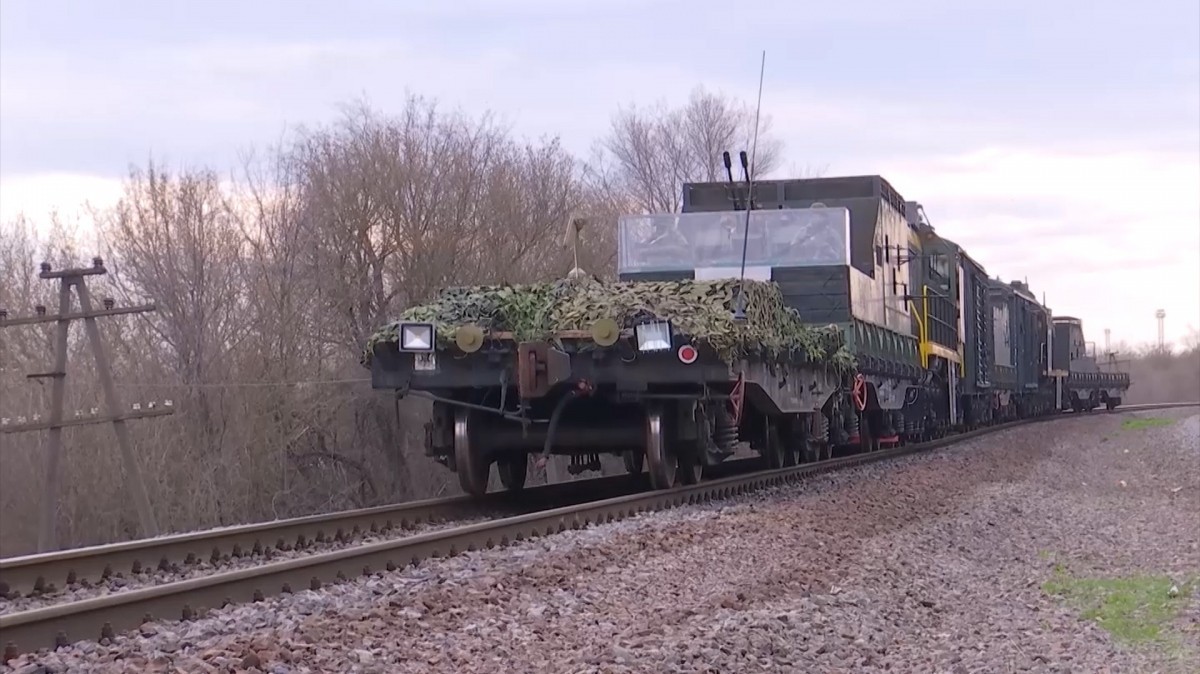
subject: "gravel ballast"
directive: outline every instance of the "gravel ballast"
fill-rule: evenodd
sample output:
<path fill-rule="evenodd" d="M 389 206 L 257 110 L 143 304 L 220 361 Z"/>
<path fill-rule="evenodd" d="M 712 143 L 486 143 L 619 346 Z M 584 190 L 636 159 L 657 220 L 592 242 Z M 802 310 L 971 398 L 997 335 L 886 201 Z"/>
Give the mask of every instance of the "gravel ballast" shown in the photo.
<path fill-rule="evenodd" d="M 1200 416 L 1188 409 L 1075 418 L 1003 431 L 935 453 L 844 471 L 792 486 L 702 506 L 680 508 L 498 549 L 476 552 L 326 588 L 217 611 L 194 623 L 154 623 L 109 644 L 82 642 L 52 654 L 22 656 L 0 671 L 301 672 L 996 672 L 1019 671 L 1123 672 L 1200 670 L 1200 606 L 1192 589 L 1200 578 Z M 1130 632 L 1084 618 L 1088 605 L 1075 593 L 1093 579 L 1124 579 L 1144 575 L 1165 577 L 1174 586 L 1165 621 L 1156 639 L 1125 639 Z M 1173 420 L 1169 425 L 1124 424 L 1144 416 Z"/>

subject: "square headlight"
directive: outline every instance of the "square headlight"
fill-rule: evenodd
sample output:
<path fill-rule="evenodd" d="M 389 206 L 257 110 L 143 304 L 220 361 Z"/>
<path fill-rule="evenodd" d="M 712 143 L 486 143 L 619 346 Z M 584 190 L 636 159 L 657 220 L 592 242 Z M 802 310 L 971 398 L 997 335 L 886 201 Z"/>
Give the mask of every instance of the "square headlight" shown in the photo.
<path fill-rule="evenodd" d="M 671 327 L 668 322 L 653 322 L 635 325 L 635 334 L 638 350 L 648 352 L 670 350 L 672 346 Z"/>
<path fill-rule="evenodd" d="M 430 323 L 401 323 L 400 328 L 399 348 L 403 351 L 430 352 L 434 350 L 434 326 Z"/>

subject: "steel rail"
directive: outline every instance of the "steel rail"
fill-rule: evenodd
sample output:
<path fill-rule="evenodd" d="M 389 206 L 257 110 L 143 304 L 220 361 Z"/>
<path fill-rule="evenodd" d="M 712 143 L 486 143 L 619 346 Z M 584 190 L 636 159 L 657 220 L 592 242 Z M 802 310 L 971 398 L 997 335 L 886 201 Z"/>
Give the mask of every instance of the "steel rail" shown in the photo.
<path fill-rule="evenodd" d="M 192 620 L 203 615 L 208 607 L 221 607 L 231 603 L 263 601 L 267 596 L 320 587 L 355 576 L 395 570 L 434 557 L 452 556 L 464 551 L 500 546 L 530 538 L 625 518 L 637 513 L 720 499 L 817 474 L 933 450 L 1028 424 L 1073 418 L 1080 414 L 1065 414 L 1015 421 L 948 436 L 936 440 L 781 469 L 753 472 L 665 490 L 641 492 L 336 550 L 257 566 L 0 616 L 0 640 L 6 644 L 2 660 L 6 662 L 23 650 L 60 647 L 77 640 L 110 638 L 154 619 Z M 1195 406 L 1200 403 L 1169 403 L 1120 407 L 1112 411 L 1095 411 L 1093 416 Z"/>
<path fill-rule="evenodd" d="M 0 559 L 0 597 L 46 593 L 84 581 L 97 582 L 117 575 L 136 574 L 156 568 L 165 571 L 204 561 L 213 563 L 254 554 L 269 556 L 276 550 L 301 550 L 328 542 L 350 542 L 362 533 L 385 534 L 426 524 L 525 510 L 606 493 L 623 488 L 630 490 L 640 487 L 634 476 L 620 475 L 591 480 L 559 483 L 529 488 L 520 492 L 491 492 L 481 499 L 465 496 L 423 500 L 376 507 L 197 531 L 102 545 Z"/>

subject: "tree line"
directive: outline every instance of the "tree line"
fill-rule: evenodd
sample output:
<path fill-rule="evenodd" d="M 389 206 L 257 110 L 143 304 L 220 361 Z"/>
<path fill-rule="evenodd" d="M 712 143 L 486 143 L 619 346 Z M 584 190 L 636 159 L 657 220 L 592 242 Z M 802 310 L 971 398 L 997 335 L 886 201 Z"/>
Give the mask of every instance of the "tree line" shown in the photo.
<path fill-rule="evenodd" d="M 586 159 L 574 156 L 555 138 L 521 139 L 487 113 L 476 117 L 443 111 L 435 101 L 412 95 L 398 111 L 383 112 L 361 103 L 349 108 L 332 124 L 294 129 L 283 143 L 252 149 L 231 176 L 214 166 L 176 170 L 153 162 L 130 169 L 118 204 L 92 212 L 95 242 L 59 221 L 45 238 L 24 218 L 0 224 L 0 307 L 23 316 L 40 304 L 55 312 L 57 286 L 36 277 L 38 262 L 58 268 L 86 265 L 99 253 L 111 273 L 89 281 L 94 297 L 113 297 L 119 306 L 155 302 L 156 313 L 100 320 L 124 404 L 172 401 L 176 415 L 129 423 L 161 528 L 176 531 L 308 514 L 458 492 L 453 475 L 422 455 L 424 403 L 395 400 L 370 389 L 359 360 L 369 334 L 396 314 L 450 284 L 519 283 L 564 276 L 573 262 L 562 235 L 570 218 L 584 215 L 590 223 L 581 233 L 580 266 L 604 278 L 615 274 L 615 219 L 624 212 L 679 210 L 683 181 L 721 179 L 721 152 L 750 147 L 754 112 L 739 99 L 697 88 L 684 105 L 620 108 Z M 64 547 L 107 542 L 140 536 L 108 424 L 65 429 L 58 535 Z M 0 556 L 34 551 L 43 486 L 42 433 L 0 434 Z M 49 411 L 50 384 L 24 375 L 52 368 L 51 325 L 0 329 L 0 414 L 11 421 Z M 77 322 L 71 332 L 67 417 L 103 405 L 82 330 Z M 767 174 L 779 164 L 782 147 L 766 120 L 760 126 L 756 173 Z"/>

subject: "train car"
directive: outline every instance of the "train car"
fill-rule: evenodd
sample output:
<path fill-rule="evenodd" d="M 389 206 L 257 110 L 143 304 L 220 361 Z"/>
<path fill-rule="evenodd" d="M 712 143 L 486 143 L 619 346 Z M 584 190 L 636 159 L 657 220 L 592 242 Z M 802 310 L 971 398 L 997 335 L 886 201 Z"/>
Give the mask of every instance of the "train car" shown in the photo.
<path fill-rule="evenodd" d="M 1130 385 L 1129 373 L 1118 371 L 1115 354 L 1107 354 L 1107 361 L 1103 363 L 1096 356 L 1094 346 L 1090 352 L 1083 333 L 1082 320 L 1067 316 L 1054 316 L 1053 322 L 1052 362 L 1059 376 L 1056 392 L 1057 407 L 1077 412 L 1090 411 L 1102 405 L 1111 410 L 1119 406 Z"/>
<path fill-rule="evenodd" d="M 998 420 L 1012 420 L 1045 414 L 1057 409 L 1054 379 L 1059 376 L 1051 369 L 1048 355 L 1053 347 L 1052 315 L 1050 309 L 1039 302 L 1026 283 L 1021 281 L 1004 282 L 993 278 L 988 292 L 993 318 L 994 356 L 992 369 L 995 395 L 993 412 Z"/>
<path fill-rule="evenodd" d="M 988 298 L 989 280 L 985 268 L 956 243 L 938 235 L 925 217 L 923 208 L 918 202 L 909 202 L 908 211 L 916 240 L 909 257 L 917 263 L 910 265 L 910 277 L 916 304 L 914 316 L 931 347 L 927 347 L 931 365 L 947 373 L 945 399 L 946 414 L 952 426 L 971 428 L 991 423 L 993 416 L 992 364 L 993 356 L 993 323 Z"/>
<path fill-rule="evenodd" d="M 974 428 L 992 423 L 994 408 L 993 402 L 994 396 L 992 381 L 994 350 L 994 329 L 988 297 L 989 278 L 984 267 L 960 248 L 958 258 L 960 285 L 960 332 L 963 336 L 963 370 L 960 396 L 961 422 L 966 428 Z"/>
<path fill-rule="evenodd" d="M 796 213 L 790 217 L 827 208 L 845 208 L 850 214 L 850 258 L 846 264 L 814 264 L 774 269 L 769 278 L 780 285 L 787 299 L 807 322 L 833 322 L 842 328 L 859 366 L 846 400 L 835 400 L 826 412 L 834 445 L 855 445 L 868 448 L 943 435 L 958 423 L 957 399 L 954 393 L 961 366 L 955 247 L 938 238 L 915 202 L 907 202 L 887 180 L 877 175 L 767 181 L 755 182 L 752 200 L 728 183 L 685 183 L 682 206 L 684 213 L 730 211 L 748 204 L 764 212 Z M 766 280 L 765 272 L 752 270 Z"/>
<path fill-rule="evenodd" d="M 961 423 L 964 338 L 961 304 L 963 275 L 960 263 L 961 250 L 955 243 L 938 235 L 926 217 L 924 209 L 918 202 L 906 202 L 906 211 L 911 230 L 908 258 L 909 295 L 914 323 L 920 340 L 922 364 L 928 372 L 926 386 L 936 414 L 936 427 L 942 432 Z"/>

